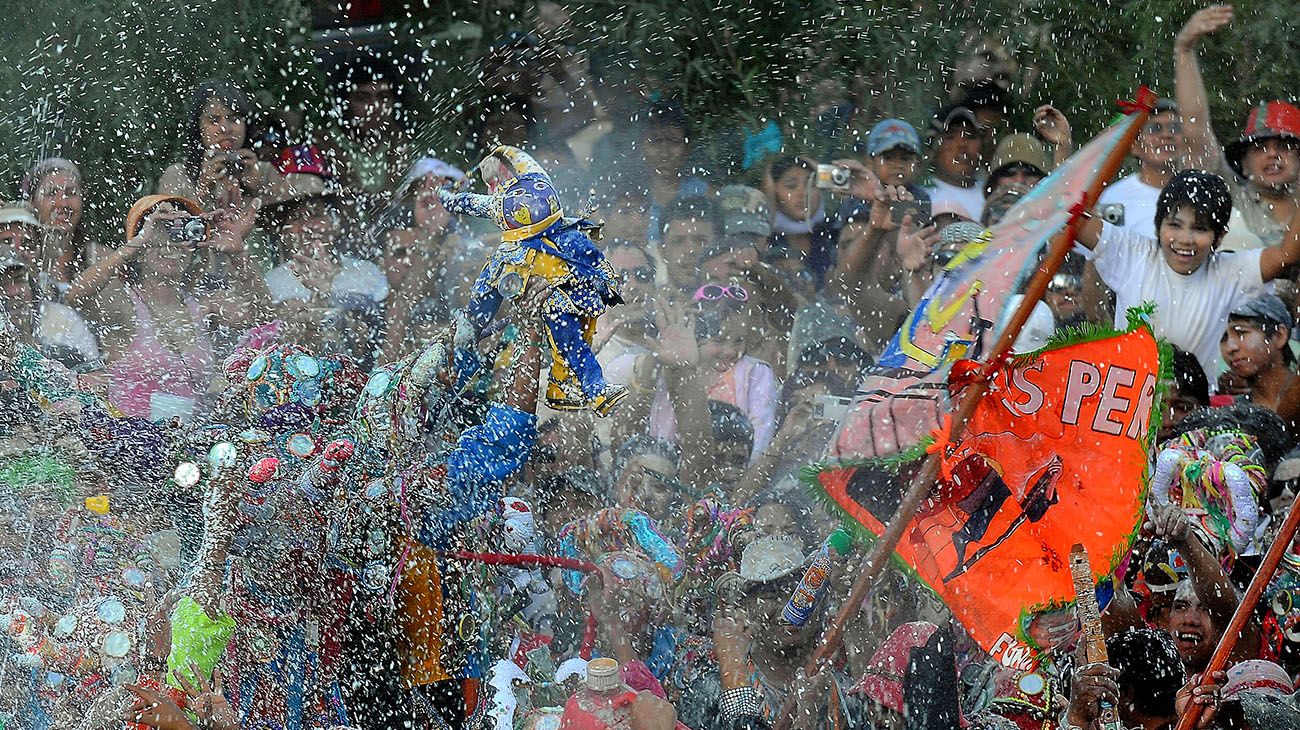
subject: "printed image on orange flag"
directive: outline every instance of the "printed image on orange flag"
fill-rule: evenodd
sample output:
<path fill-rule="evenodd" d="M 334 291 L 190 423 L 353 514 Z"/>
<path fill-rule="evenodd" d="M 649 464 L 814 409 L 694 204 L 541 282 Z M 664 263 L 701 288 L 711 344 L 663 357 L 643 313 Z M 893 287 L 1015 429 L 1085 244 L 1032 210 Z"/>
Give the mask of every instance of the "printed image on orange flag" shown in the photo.
<path fill-rule="evenodd" d="M 958 443 L 947 453 L 938 483 L 906 529 L 895 556 L 936 592 L 979 643 L 1004 665 L 1027 671 L 1037 664 L 1031 646 L 1042 646 L 1046 639 L 1021 622 L 1032 613 L 1071 602 L 1075 594 L 1068 561 L 1072 544 L 1083 543 L 1100 578 L 1108 576 L 1128 547 L 1142 514 L 1149 439 L 1161 370 L 1161 349 L 1136 310 L 1129 315 L 1136 326 L 1123 334 L 1097 329 L 1088 334 L 1074 333 L 1077 343 L 1054 346 L 1000 368 Z M 811 472 L 813 490 L 851 525 L 864 527 L 868 538 L 881 535 L 907 482 L 922 458 L 869 460 L 850 467 Z"/>
<path fill-rule="evenodd" d="M 874 458 L 900 453 L 912 448 L 941 422 L 942 416 L 953 409 L 944 389 L 949 365 L 958 358 L 983 359 L 995 340 L 1008 300 L 1023 289 L 1052 237 L 1068 223 L 1071 212 L 1100 173 L 1104 161 L 1123 142 L 1125 134 L 1141 117 L 1130 113 L 1085 145 L 1008 211 L 1003 220 L 957 254 L 923 296 L 859 388 L 857 396 L 826 454 L 832 459 Z M 1137 103 L 1154 102 L 1144 88 Z"/>

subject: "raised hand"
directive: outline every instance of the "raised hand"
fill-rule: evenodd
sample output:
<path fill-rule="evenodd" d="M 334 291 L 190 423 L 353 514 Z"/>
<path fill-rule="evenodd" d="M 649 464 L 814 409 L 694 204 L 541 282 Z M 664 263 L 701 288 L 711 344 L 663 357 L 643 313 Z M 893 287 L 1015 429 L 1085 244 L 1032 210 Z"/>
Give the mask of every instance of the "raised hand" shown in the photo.
<path fill-rule="evenodd" d="M 1120 693 L 1118 685 L 1119 671 L 1105 664 L 1091 664 L 1082 667 L 1074 673 L 1071 682 L 1071 690 L 1067 718 L 1069 723 L 1082 727 L 1093 727 L 1093 722 L 1101 716 L 1101 703 L 1105 701 L 1113 706 L 1117 705 Z"/>
<path fill-rule="evenodd" d="M 210 682 L 195 662 L 191 660 L 188 668 L 197 681 L 191 683 L 187 676 L 180 672 L 173 672 L 172 677 L 185 693 L 187 698 L 187 707 L 194 712 L 202 727 L 214 730 L 237 730 L 238 720 L 223 692 L 220 669 L 214 669 Z"/>
<path fill-rule="evenodd" d="M 164 204 L 161 208 L 152 212 L 145 217 L 138 233 L 129 239 L 121 249 L 122 254 L 128 258 L 132 258 L 140 251 L 152 245 L 160 245 L 167 236 L 166 227 L 173 222 L 190 217 L 190 212 Z"/>
<path fill-rule="evenodd" d="M 656 310 L 656 323 L 658 331 L 656 357 L 662 365 L 669 367 L 686 368 L 694 367 L 699 361 L 699 351 L 695 336 L 695 312 L 684 302 L 676 302 L 662 297 Z"/>
<path fill-rule="evenodd" d="M 261 199 L 254 199 L 251 204 L 238 208 L 227 209 L 204 215 L 209 218 L 213 233 L 205 240 L 198 242 L 198 246 L 209 248 L 228 254 L 239 254 L 245 249 L 245 240 L 255 227 L 257 214 L 261 206 Z"/>
<path fill-rule="evenodd" d="M 892 204 L 899 202 L 908 202 L 914 199 L 910 192 L 903 186 L 881 185 L 877 190 L 870 214 L 868 223 L 870 228 L 886 232 L 897 229 L 898 225 L 893 220 Z"/>
<path fill-rule="evenodd" d="M 1147 522 L 1146 526 L 1155 536 L 1163 539 L 1175 546 L 1184 545 L 1192 535 L 1191 528 L 1186 514 L 1179 505 L 1171 503 L 1154 506 L 1154 512 Z"/>
<path fill-rule="evenodd" d="M 899 231 L 896 243 L 896 250 L 903 267 L 909 271 L 916 271 L 924 267 L 929 261 L 934 247 L 939 240 L 939 232 L 936 225 L 932 224 L 918 229 L 914 227 L 911 214 L 906 214 L 899 225 Z"/>
<path fill-rule="evenodd" d="M 163 596 L 146 622 L 146 637 L 145 650 L 147 656 L 164 662 L 171 651 L 171 635 L 172 631 L 171 618 L 175 606 L 182 595 L 179 590 L 173 590 Z"/>
<path fill-rule="evenodd" d="M 747 683 L 747 661 L 752 639 L 749 623 L 743 612 L 733 609 L 719 611 L 714 618 L 712 629 L 716 657 L 722 677 L 724 690 Z"/>
<path fill-rule="evenodd" d="M 847 158 L 834 160 L 833 164 L 847 168 L 851 171 L 850 184 L 848 192 L 852 197 L 865 201 L 874 200 L 880 187 L 880 183 L 874 172 L 860 161 L 854 159 Z"/>
<path fill-rule="evenodd" d="M 1034 128 L 1037 135 L 1047 143 L 1056 146 L 1063 146 L 1071 144 L 1072 138 L 1071 127 L 1067 118 L 1061 111 L 1050 105 L 1042 105 L 1035 110 L 1033 117 Z"/>
<path fill-rule="evenodd" d="M 127 684 L 123 687 L 133 694 L 135 698 L 132 704 L 123 711 L 120 717 L 124 721 L 137 723 L 161 730 L 196 730 L 183 711 L 164 693 L 134 684 Z"/>
<path fill-rule="evenodd" d="M 241 176 L 244 187 L 253 194 L 260 191 L 265 183 L 264 175 L 258 165 L 258 159 L 253 151 L 247 148 L 241 148 L 238 152 L 241 164 Z"/>
<path fill-rule="evenodd" d="M 1200 684 L 1203 675 L 1196 675 L 1177 692 L 1175 704 L 1176 714 L 1181 717 L 1187 710 L 1190 704 L 1202 705 L 1203 709 L 1196 725 L 1197 730 L 1202 730 L 1213 727 L 1221 697 L 1221 691 L 1227 680 L 1227 673 L 1223 671 L 1217 671 L 1212 676 L 1212 681 L 1204 685 Z"/>
<path fill-rule="evenodd" d="M 1219 30 L 1228 24 L 1232 19 L 1234 10 L 1232 5 L 1222 4 L 1207 7 L 1193 14 L 1178 34 L 1175 40 L 1175 49 L 1185 51 L 1194 49 L 1201 38 Z"/>

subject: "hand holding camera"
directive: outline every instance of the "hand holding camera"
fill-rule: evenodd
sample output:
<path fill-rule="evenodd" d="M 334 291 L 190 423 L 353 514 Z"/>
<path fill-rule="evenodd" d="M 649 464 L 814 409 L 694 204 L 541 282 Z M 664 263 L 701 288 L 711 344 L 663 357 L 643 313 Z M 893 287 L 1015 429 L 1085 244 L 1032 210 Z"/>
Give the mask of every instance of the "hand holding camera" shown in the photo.
<path fill-rule="evenodd" d="M 820 189 L 843 193 L 849 192 L 852 179 L 852 172 L 849 167 L 837 164 L 818 164 L 816 168 L 815 181 L 815 186 Z"/>
<path fill-rule="evenodd" d="M 241 148 L 236 154 L 238 161 L 239 169 L 235 176 L 241 181 L 244 189 L 250 193 L 255 194 L 261 191 L 265 181 L 262 171 L 258 166 L 258 159 L 255 153 L 249 148 Z"/>
<path fill-rule="evenodd" d="M 873 171 L 859 160 L 846 158 L 834 160 L 834 165 L 848 171 L 850 176 L 847 191 L 848 195 L 859 200 L 869 201 L 874 199 L 880 186 L 879 180 Z"/>
<path fill-rule="evenodd" d="M 188 242 L 193 245 L 207 237 L 207 223 L 202 217 L 193 215 L 186 211 L 165 206 L 148 214 L 136 235 L 128 240 L 123 249 L 123 253 L 129 257 L 150 246 L 161 245 L 166 242 L 181 244 Z"/>
<path fill-rule="evenodd" d="M 257 158 L 251 149 L 242 148 L 237 150 L 217 149 L 208 151 L 200 168 L 196 183 L 199 190 L 204 192 L 207 198 L 222 200 L 236 199 L 241 190 L 246 188 L 252 192 L 259 190 L 264 181 L 256 166 Z"/>

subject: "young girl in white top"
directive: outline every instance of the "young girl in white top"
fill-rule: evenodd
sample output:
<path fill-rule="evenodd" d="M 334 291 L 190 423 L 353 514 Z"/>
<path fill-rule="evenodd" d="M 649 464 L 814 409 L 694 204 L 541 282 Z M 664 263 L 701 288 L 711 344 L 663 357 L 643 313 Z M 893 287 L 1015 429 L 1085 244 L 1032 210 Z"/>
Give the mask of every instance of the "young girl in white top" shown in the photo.
<path fill-rule="evenodd" d="M 1232 208 L 1230 189 L 1219 175 L 1201 171 L 1185 171 L 1173 177 L 1160 193 L 1154 220 L 1158 241 L 1117 227 L 1092 217 L 1082 224 L 1076 237 L 1105 283 L 1116 293 L 1116 327 L 1125 326 L 1127 309 L 1151 300 L 1157 307 L 1150 321 L 1156 335 L 1195 355 L 1212 383 L 1217 375 L 1220 339 L 1232 310 L 1266 291 L 1266 284 L 1281 275 L 1286 267 L 1300 260 L 1300 213 L 1291 221 L 1287 235 L 1278 246 L 1235 253 L 1222 253 L 1217 250 L 1226 232 Z"/>

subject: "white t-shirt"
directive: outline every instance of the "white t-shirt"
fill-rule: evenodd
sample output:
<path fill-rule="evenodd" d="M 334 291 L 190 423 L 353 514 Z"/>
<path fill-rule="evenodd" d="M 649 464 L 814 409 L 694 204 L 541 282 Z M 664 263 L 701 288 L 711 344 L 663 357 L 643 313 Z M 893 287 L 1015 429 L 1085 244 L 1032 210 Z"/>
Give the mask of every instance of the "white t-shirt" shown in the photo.
<path fill-rule="evenodd" d="M 1261 250 L 1236 253 L 1213 253 L 1199 269 L 1188 275 L 1181 275 L 1168 268 L 1157 239 L 1132 233 L 1103 222 L 1099 243 L 1091 252 L 1080 245 L 1081 254 L 1093 261 L 1101 278 L 1116 294 L 1115 327 L 1126 327 L 1126 310 L 1149 300 L 1157 305 L 1151 321 L 1155 335 L 1196 356 L 1212 384 L 1216 381 L 1220 357 L 1219 343 L 1232 310 L 1269 290 L 1262 280 L 1260 266 Z"/>
<path fill-rule="evenodd" d="M 983 192 L 983 184 L 978 182 L 970 188 L 959 187 L 934 178 L 931 185 L 924 188 L 931 198 L 931 211 L 938 211 L 942 202 L 953 203 L 966 212 L 968 218 L 974 221 L 979 221 L 985 204 L 985 198 Z"/>
<path fill-rule="evenodd" d="M 51 347 L 69 350 L 78 354 L 82 360 L 86 370 L 97 370 L 103 367 L 102 357 L 95 337 L 84 319 L 73 309 L 63 304 L 54 302 L 40 302 L 39 307 L 39 318 L 34 336 L 48 355 Z"/>
<path fill-rule="evenodd" d="M 332 282 L 331 293 L 335 296 L 362 295 L 376 302 L 384 301 L 389 292 L 388 282 L 382 271 L 373 262 L 339 255 L 341 267 Z M 265 279 L 274 305 L 290 300 L 309 300 L 312 294 L 298 279 L 287 264 L 280 264 L 267 273 Z"/>
<path fill-rule="evenodd" d="M 1105 189 L 1098 200 L 1099 207 L 1111 205 L 1123 205 L 1123 229 L 1152 239 L 1156 238 L 1154 222 L 1158 199 L 1161 189 L 1141 181 L 1138 174 L 1134 173 L 1119 180 Z"/>

